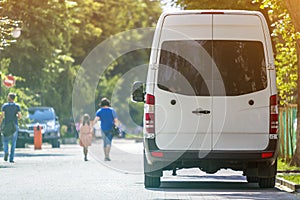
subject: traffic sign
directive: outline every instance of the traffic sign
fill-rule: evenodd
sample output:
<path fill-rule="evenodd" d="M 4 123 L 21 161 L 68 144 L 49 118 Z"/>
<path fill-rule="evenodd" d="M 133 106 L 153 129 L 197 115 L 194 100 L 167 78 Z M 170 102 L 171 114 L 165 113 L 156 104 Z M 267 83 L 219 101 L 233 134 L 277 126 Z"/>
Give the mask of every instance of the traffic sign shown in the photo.
<path fill-rule="evenodd" d="M 10 75 L 6 75 L 8 76 L 5 76 L 3 82 L 4 86 L 7 86 L 5 87 L 10 88 L 14 86 L 15 84 L 15 80 L 14 76 Z"/>

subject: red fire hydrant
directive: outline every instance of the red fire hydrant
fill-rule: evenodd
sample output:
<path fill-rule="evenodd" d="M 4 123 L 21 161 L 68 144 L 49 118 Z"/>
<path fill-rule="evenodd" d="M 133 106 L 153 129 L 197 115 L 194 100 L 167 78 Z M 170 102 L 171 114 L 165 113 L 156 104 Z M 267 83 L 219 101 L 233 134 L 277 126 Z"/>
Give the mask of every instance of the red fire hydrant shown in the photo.
<path fill-rule="evenodd" d="M 42 126 L 38 125 L 37 124 L 34 128 L 34 147 L 35 151 L 37 149 L 41 149 L 42 147 Z"/>

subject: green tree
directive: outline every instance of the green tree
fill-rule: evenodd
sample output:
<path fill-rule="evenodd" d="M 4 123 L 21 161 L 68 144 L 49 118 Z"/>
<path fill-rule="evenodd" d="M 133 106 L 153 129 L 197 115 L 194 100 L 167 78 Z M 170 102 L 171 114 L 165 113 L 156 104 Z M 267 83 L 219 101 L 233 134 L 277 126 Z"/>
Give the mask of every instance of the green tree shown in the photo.
<path fill-rule="evenodd" d="M 80 64 L 95 46 L 112 35 L 129 29 L 153 26 L 157 19 L 161 11 L 160 4 L 158 1 L 139 0 L 138 1 L 126 0 L 108 1 L 110 0 L 76 0 L 70 1 L 58 0 L 36 1 L 26 0 L 20 1 L 14 0 L 4 1 L 3 8 L 3 13 L 10 18 L 19 19 L 22 23 L 22 35 L 18 41 L 17 45 L 10 46 L 1 56 L 11 60 L 7 72 L 22 78 L 17 81 L 17 88 L 22 88 L 38 102 L 44 105 L 53 106 L 61 117 L 70 117 L 71 113 L 73 84 Z M 112 80 L 126 70 L 112 70 L 117 66 L 125 66 L 130 70 L 130 61 L 123 65 L 124 61 L 120 60 L 111 65 L 111 69 L 99 83 L 99 88 L 111 88 Z M 105 96 L 112 92 L 101 90 L 101 95 Z M 89 88 L 82 88 L 83 93 L 89 92 Z M 31 103 L 27 106 L 36 105 L 38 103 Z M 88 76 L 93 76 L 92 71 Z M 88 79 L 91 77 L 84 77 Z"/>
<path fill-rule="evenodd" d="M 300 68 L 299 70 L 300 64 L 300 38 L 298 37 L 296 41 L 297 41 L 297 50 L 298 74 L 298 78 L 297 85 L 298 83 L 297 90 L 298 94 L 297 103 L 298 104 L 297 109 L 297 137 L 296 149 L 291 163 L 293 165 L 300 166 L 300 91 Z M 300 1 L 298 0 L 284 0 L 285 5 L 291 17 L 294 26 L 297 33 L 300 33 Z"/>
<path fill-rule="evenodd" d="M 84 47 L 81 55 L 75 59 L 79 62 L 82 61 L 89 52 L 88 50 L 95 48 L 95 45 L 99 44 L 107 38 L 117 38 L 114 35 L 124 31 L 137 28 L 150 27 L 154 26 L 161 12 L 160 4 L 156 1 L 150 1 L 144 0 L 136 1 L 121 0 L 117 1 L 98 1 L 103 3 L 99 5 L 100 10 L 94 12 L 93 19 L 90 23 L 94 22 L 101 31 L 100 36 L 87 36 L 87 40 L 83 41 L 80 41 Z M 115 59 L 113 63 L 110 65 L 102 76 L 98 77 L 99 83 L 98 87 L 95 93 L 95 98 L 87 105 L 94 104 L 97 109 L 99 101 L 102 97 L 112 98 L 113 91 L 125 92 L 116 84 L 122 82 L 121 77 L 133 68 L 142 64 L 148 63 L 150 53 L 149 49 L 141 49 L 134 51 Z M 112 101 L 113 105 L 117 105 L 117 112 L 122 114 L 119 116 L 125 116 L 121 113 L 127 113 L 129 101 L 129 92 L 124 100 L 124 95 L 118 94 L 113 97 Z M 120 47 L 120 43 L 127 41 L 134 41 L 134 39 L 141 41 L 143 36 L 139 35 L 138 30 L 135 34 L 129 34 L 124 37 L 119 38 L 112 44 L 113 46 L 114 52 L 118 52 Z M 142 107 L 139 105 L 132 105 L 131 107 L 132 113 L 139 113 L 139 117 L 143 111 Z M 93 77 L 95 74 L 94 70 L 90 70 L 87 74 L 88 75 L 87 79 L 89 80 L 98 78 Z M 121 122 L 126 123 L 132 119 L 126 118 L 123 118 Z M 85 33 L 79 34 L 86 29 L 82 27 L 78 33 L 78 37 Z M 82 92 L 88 91 L 88 85 L 85 85 L 86 89 Z M 84 27 L 89 24 L 86 21 Z M 94 112 L 89 114 L 94 115 Z"/>
<path fill-rule="evenodd" d="M 267 9 L 272 23 L 272 37 L 275 44 L 276 56 L 275 63 L 276 67 L 277 79 L 278 94 L 280 99 L 280 104 L 285 105 L 291 103 L 296 103 L 297 89 L 297 81 L 298 77 L 297 73 L 298 69 L 297 62 L 297 42 L 296 42 L 299 37 L 299 33 L 297 33 L 293 24 L 290 16 L 288 12 L 285 8 L 284 2 L 275 0 L 265 0 L 260 2 L 261 6 L 259 7 L 262 9 Z"/>
<path fill-rule="evenodd" d="M 17 19 L 14 19 L 10 18 L 4 14 L 4 7 L 3 9 L 4 1 L 2 0 L 0 0 L 0 52 L 2 49 L 3 51 L 5 46 L 9 46 L 9 45 L 17 40 L 14 38 L 19 36 L 14 36 L 14 31 L 18 29 L 20 30 L 21 23 L 22 22 Z"/>
<path fill-rule="evenodd" d="M 150 27 L 154 26 L 161 12 L 160 4 L 156 1 L 141 0 L 137 1 L 127 0 L 119 0 L 115 1 L 103 0 L 95 1 L 97 0 L 76 0 L 77 6 L 73 9 L 69 11 L 69 15 L 74 19 L 76 18 L 73 29 L 75 34 L 72 38 L 72 45 L 71 50 L 72 54 L 75 59 L 76 64 L 80 64 L 95 46 L 111 36 L 123 31 L 137 28 Z"/>
<path fill-rule="evenodd" d="M 9 73 L 9 67 L 11 63 L 11 58 L 4 58 L 3 55 L 7 50 L 7 49 L 12 43 L 16 43 L 20 33 L 21 29 L 22 21 L 15 16 L 8 16 L 6 12 L 5 1 L 0 0 L 0 57 L 0 67 L 1 65 L 0 74 L 0 106 L 7 101 L 7 96 L 9 92 L 13 92 L 18 94 L 16 99 L 21 106 L 23 115 L 26 116 L 26 111 L 28 102 L 33 104 L 36 103 L 35 99 L 30 97 L 28 90 L 28 88 L 19 88 L 15 87 L 11 88 L 7 88 L 2 85 L 2 81 L 4 80 L 4 76 Z M 15 76 L 16 81 L 24 79 L 19 76 Z M 19 32 L 14 31 L 20 31 Z"/>
<path fill-rule="evenodd" d="M 208 0 L 201 0 L 197 1 L 191 0 L 172 0 L 173 3 L 179 6 L 185 10 L 196 9 L 245 9 L 254 10 L 258 8 L 257 6 L 251 3 L 251 0 L 225 0 L 227 1 L 221 0 L 216 0 L 212 1 Z"/>
<path fill-rule="evenodd" d="M 21 2 L 12 0 L 6 1 L 3 6 L 6 16 L 16 18 L 22 21 L 22 35 L 18 41 L 18 45 L 14 45 L 8 48 L 2 56 L 11 59 L 11 63 L 8 69 L 8 72 L 23 78 L 17 81 L 17 88 L 28 88 L 28 92 L 33 98 L 39 95 L 38 101 L 42 104 L 52 106 L 60 113 L 69 112 L 65 110 L 72 106 L 60 106 L 63 104 L 71 105 L 71 101 L 67 98 L 61 101 L 62 94 L 58 93 L 59 89 L 62 85 L 67 86 L 62 82 L 60 86 L 55 83 L 62 72 L 70 70 L 70 67 L 73 60 L 70 56 L 69 50 L 70 46 L 70 38 L 71 34 L 68 28 L 72 24 L 72 20 L 67 18 L 67 10 L 74 6 L 72 2 L 51 0 L 47 1 L 35 1 L 25 0 Z M 34 106 L 35 104 L 27 106 Z"/>

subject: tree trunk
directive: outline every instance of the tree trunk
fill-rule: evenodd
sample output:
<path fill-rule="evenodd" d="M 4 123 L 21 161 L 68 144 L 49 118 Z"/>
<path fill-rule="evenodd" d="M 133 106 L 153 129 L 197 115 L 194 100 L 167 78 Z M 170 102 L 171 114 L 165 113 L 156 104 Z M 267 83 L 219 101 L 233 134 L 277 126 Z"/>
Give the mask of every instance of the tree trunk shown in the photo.
<path fill-rule="evenodd" d="M 300 40 L 297 40 L 297 48 L 298 66 L 298 74 L 297 89 L 298 93 L 297 106 L 297 124 L 296 145 L 296 149 L 293 156 L 291 163 L 291 165 L 294 165 L 300 167 L 300 100 L 300 80 L 300 68 L 299 70 L 300 62 L 300 58 L 299 54 L 300 50 Z"/>
<path fill-rule="evenodd" d="M 294 155 L 292 159 L 291 164 L 296 166 L 300 167 L 300 68 L 299 70 L 300 64 L 300 41 L 298 38 L 297 43 L 297 47 L 298 67 L 298 78 L 297 85 L 298 83 L 297 89 L 298 93 L 297 104 L 297 135 L 296 151 L 295 149 Z M 300 32 L 300 0 L 284 0 L 286 7 L 290 15 L 296 31 L 299 32 Z"/>
<path fill-rule="evenodd" d="M 284 0 L 286 7 L 290 15 L 296 30 L 296 31 L 300 32 L 300 0 Z"/>

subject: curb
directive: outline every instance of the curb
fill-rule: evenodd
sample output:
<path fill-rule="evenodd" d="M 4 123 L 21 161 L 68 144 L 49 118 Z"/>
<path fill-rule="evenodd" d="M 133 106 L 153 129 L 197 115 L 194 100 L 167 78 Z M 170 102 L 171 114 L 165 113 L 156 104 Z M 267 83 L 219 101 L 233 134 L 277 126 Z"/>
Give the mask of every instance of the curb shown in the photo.
<path fill-rule="evenodd" d="M 300 192 L 300 185 L 294 183 L 286 180 L 282 178 L 276 178 L 276 183 L 282 186 L 286 187 L 292 191 L 293 192 Z"/>

